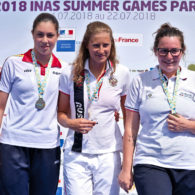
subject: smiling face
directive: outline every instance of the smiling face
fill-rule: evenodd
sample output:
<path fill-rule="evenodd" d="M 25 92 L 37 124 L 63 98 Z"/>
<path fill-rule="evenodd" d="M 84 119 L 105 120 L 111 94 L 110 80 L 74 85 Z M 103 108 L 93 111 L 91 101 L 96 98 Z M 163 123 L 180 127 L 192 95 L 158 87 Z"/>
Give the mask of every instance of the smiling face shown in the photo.
<path fill-rule="evenodd" d="M 36 27 L 32 33 L 34 41 L 34 48 L 37 59 L 41 61 L 42 58 L 47 58 L 51 56 L 53 48 L 54 48 L 56 42 L 58 37 L 58 33 L 57 33 L 55 25 L 50 21 L 44 21 L 39 23 L 38 23 Z"/>
<path fill-rule="evenodd" d="M 87 46 L 89 52 L 90 58 L 89 56 L 90 65 L 96 66 L 97 65 L 105 66 L 108 58 L 109 58 L 111 49 L 111 43 L 110 34 L 106 32 L 100 32 L 95 34 L 90 37 L 89 42 Z"/>
<path fill-rule="evenodd" d="M 178 56 L 172 56 L 171 52 L 168 52 L 168 54 L 164 56 L 160 55 L 160 54 L 157 49 L 154 54 L 158 57 L 159 65 L 163 73 L 169 78 L 175 75 L 176 75 L 177 70 L 179 66 L 180 60 L 183 54 L 182 50 Z M 167 36 L 163 36 L 159 41 L 158 48 L 163 48 L 169 50 L 176 49 L 174 48 L 181 49 L 181 42 L 179 37 L 175 36 L 170 36 L 172 37 Z"/>

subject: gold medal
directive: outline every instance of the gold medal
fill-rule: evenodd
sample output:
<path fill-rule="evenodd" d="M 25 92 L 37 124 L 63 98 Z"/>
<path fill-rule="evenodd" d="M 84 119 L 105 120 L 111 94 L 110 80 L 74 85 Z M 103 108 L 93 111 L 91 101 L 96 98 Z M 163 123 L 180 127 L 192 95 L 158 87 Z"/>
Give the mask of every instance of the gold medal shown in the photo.
<path fill-rule="evenodd" d="M 45 106 L 45 100 L 44 102 L 43 98 L 39 98 L 36 103 L 35 106 L 38 110 L 42 110 Z"/>

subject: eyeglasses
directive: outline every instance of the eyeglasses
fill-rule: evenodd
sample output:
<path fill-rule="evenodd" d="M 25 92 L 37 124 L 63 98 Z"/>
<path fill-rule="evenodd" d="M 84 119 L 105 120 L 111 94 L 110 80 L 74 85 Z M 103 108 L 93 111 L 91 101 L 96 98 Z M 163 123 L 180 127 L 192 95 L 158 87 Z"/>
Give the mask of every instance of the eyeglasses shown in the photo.
<path fill-rule="evenodd" d="M 164 48 L 157 48 L 158 54 L 161 56 L 167 56 L 169 52 L 170 52 L 173 57 L 176 57 L 180 55 L 180 54 L 183 50 L 179 48 L 173 48 L 169 50 L 170 49 Z"/>

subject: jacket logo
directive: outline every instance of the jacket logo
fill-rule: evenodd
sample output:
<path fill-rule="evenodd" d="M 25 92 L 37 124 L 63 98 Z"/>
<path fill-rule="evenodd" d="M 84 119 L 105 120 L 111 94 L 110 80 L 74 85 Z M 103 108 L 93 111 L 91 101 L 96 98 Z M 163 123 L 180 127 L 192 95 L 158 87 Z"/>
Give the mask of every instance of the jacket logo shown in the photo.
<path fill-rule="evenodd" d="M 29 69 L 25 69 L 24 72 L 31 72 L 33 70 Z"/>
<path fill-rule="evenodd" d="M 195 102 L 195 94 L 189 92 L 189 93 L 182 92 L 181 91 L 179 95 L 183 97 L 188 98 Z"/>
<path fill-rule="evenodd" d="M 56 75 L 60 75 L 62 73 L 54 71 L 52 73 Z"/>

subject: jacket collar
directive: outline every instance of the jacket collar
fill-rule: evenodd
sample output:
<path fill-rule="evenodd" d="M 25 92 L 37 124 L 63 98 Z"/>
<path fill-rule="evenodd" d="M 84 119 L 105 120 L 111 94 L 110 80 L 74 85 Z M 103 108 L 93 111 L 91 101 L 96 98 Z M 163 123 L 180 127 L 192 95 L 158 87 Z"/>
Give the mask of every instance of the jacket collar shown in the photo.
<path fill-rule="evenodd" d="M 32 49 L 28 50 L 25 54 L 24 52 L 22 61 L 27 62 L 33 63 L 32 56 L 31 58 L 31 53 Z M 52 53 L 53 59 L 53 61 L 51 67 L 54 68 L 54 67 L 61 68 L 62 66 L 60 62 L 56 56 Z M 44 67 L 47 67 L 47 65 L 43 65 L 39 63 L 41 62 L 36 62 L 39 64 Z"/>
<path fill-rule="evenodd" d="M 158 64 L 152 71 L 152 78 L 153 80 L 160 79 L 159 73 L 158 70 Z M 186 73 L 185 75 L 186 69 L 181 67 L 180 66 L 181 70 L 180 79 L 185 80 L 187 80 Z"/>

